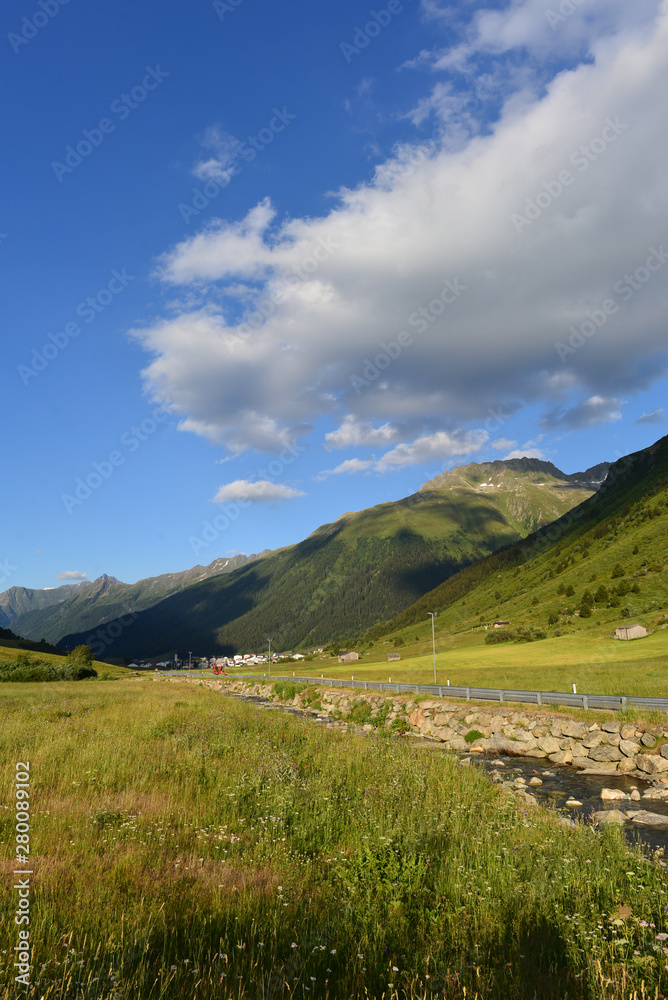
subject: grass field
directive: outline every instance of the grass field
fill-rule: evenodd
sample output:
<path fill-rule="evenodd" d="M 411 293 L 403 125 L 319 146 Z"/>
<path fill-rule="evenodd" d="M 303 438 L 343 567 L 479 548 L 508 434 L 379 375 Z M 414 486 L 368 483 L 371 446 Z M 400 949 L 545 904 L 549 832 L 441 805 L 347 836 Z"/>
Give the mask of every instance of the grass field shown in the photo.
<path fill-rule="evenodd" d="M 606 633 L 593 631 L 532 642 L 485 645 L 482 631 L 436 638 L 437 683 L 461 685 L 569 692 L 575 682 L 579 693 L 668 697 L 668 630 L 661 630 L 643 639 L 630 642 L 610 639 Z M 396 682 L 433 684 L 433 657 L 430 649 L 414 655 L 401 649 L 401 661 L 387 662 L 387 652 L 394 648 L 386 645 L 382 653 L 376 647 L 357 662 L 341 665 L 335 657 L 323 657 L 307 662 L 273 665 L 272 672 L 289 676 L 294 669 L 296 675 L 365 680 L 392 680 Z M 247 673 L 266 672 L 255 667 Z"/>
<path fill-rule="evenodd" d="M 626 846 L 618 830 L 566 829 L 548 812 L 517 805 L 473 769 L 460 767 L 454 756 L 429 754 L 400 739 L 359 737 L 239 703 L 200 687 L 139 678 L 106 685 L 94 680 L 67 684 L 4 685 L 0 690 L 0 738 L 4 808 L 0 820 L 4 885 L 1 909 L 3 1000 L 27 993 L 12 984 L 15 941 L 13 780 L 16 760 L 30 761 L 32 867 L 31 931 L 34 997 L 131 1000 L 147 998 L 418 997 L 581 1000 L 664 996 L 668 980 L 668 885 L 659 861 Z"/>

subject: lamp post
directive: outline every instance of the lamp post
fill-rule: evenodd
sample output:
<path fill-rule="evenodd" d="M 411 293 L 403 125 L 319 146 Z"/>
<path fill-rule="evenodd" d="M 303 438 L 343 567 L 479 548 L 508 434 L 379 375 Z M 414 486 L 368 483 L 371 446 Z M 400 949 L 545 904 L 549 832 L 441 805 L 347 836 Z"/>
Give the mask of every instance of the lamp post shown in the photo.
<path fill-rule="evenodd" d="M 428 614 L 431 618 L 432 626 L 432 635 L 433 657 L 434 686 L 437 682 L 436 671 L 435 639 L 434 622 L 435 621 L 436 613 L 428 612 Z"/>
<path fill-rule="evenodd" d="M 191 670 L 192 658 L 192 653 L 193 652 L 189 651 L 189 668 L 187 669 Z"/>

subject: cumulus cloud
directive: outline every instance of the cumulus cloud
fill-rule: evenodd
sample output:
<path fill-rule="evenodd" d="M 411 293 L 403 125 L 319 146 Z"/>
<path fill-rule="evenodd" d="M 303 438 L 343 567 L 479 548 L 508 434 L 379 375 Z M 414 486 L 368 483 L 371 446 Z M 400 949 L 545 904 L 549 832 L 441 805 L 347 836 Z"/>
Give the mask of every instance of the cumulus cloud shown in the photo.
<path fill-rule="evenodd" d="M 522 458 L 531 458 L 543 460 L 545 459 L 545 454 L 540 449 L 534 448 L 520 448 L 512 451 L 505 455 L 503 460 L 517 459 Z"/>
<path fill-rule="evenodd" d="M 622 416 L 620 408 L 623 404 L 622 400 L 615 398 L 606 398 L 599 396 L 593 396 L 569 408 L 555 408 L 544 415 L 542 423 L 546 429 L 558 429 L 577 430 L 589 428 L 607 422 L 612 422 L 620 420 Z"/>
<path fill-rule="evenodd" d="M 635 423 L 638 425 L 652 425 L 665 423 L 664 412 L 663 408 L 658 408 L 649 413 L 643 413 L 640 418 L 637 419 Z"/>
<path fill-rule="evenodd" d="M 500 451 L 504 451 L 515 448 L 518 442 L 516 441 L 507 439 L 503 437 L 491 442 L 491 446 L 496 450 Z"/>
<path fill-rule="evenodd" d="M 353 458 L 344 461 L 332 469 L 324 470 L 315 477 L 320 481 L 326 480 L 330 475 L 351 474 L 369 470 L 373 464 L 373 459 L 364 459 Z"/>
<path fill-rule="evenodd" d="M 369 421 L 361 421 L 352 415 L 347 415 L 338 429 L 325 435 L 327 447 L 340 449 L 355 446 L 365 446 L 372 447 L 386 445 L 398 439 L 398 430 L 388 422 L 379 427 L 374 427 Z"/>
<path fill-rule="evenodd" d="M 244 500 L 254 503 L 260 503 L 273 501 L 286 500 L 306 495 L 302 492 L 285 485 L 265 480 L 251 482 L 246 480 L 237 480 L 220 487 L 213 501 L 219 503 L 230 500 Z"/>
<path fill-rule="evenodd" d="M 55 575 L 57 580 L 68 581 L 83 581 L 88 580 L 87 573 L 78 571 L 63 571 Z"/>
<path fill-rule="evenodd" d="M 554 76 L 535 96 L 531 88 L 510 95 L 493 126 L 454 149 L 436 143 L 382 164 L 372 182 L 342 192 L 325 216 L 280 220 L 271 202 L 265 198 L 239 221 L 219 220 L 164 254 L 157 270 L 166 288 L 201 291 L 205 305 L 181 308 L 134 334 L 152 357 L 143 374 L 149 393 L 181 415 L 181 426 L 238 453 L 249 448 L 274 451 L 309 432 L 320 420 L 330 421 L 327 447 L 397 447 L 379 460 L 381 470 L 432 457 L 429 440 L 447 442 L 461 427 L 482 425 L 489 410 L 545 402 L 545 427 L 574 428 L 619 418 L 615 395 L 644 389 L 667 369 L 662 281 L 657 276 L 628 298 L 620 289 L 663 238 L 657 223 L 668 211 L 665 163 L 668 159 L 668 103 L 656 97 L 668 90 L 668 8 L 638 0 L 638 25 L 614 2 L 615 19 L 605 22 L 603 2 L 591 0 L 561 28 L 570 32 L 585 18 L 588 58 Z M 545 5 L 527 0 L 509 5 L 500 21 L 479 19 L 466 43 L 484 54 L 496 38 L 509 54 L 523 47 L 537 53 L 539 32 L 530 25 Z M 565 359 L 556 349 L 610 298 L 619 307 L 592 336 L 582 336 Z M 256 294 L 256 306 L 240 316 L 239 283 Z M 448 302 L 440 298 L 445 278 L 468 289 Z M 382 353 L 383 370 L 360 382 L 365 366 Z M 656 12 L 656 24 L 648 28 L 646 13 Z M 573 179 L 562 184 L 563 170 Z"/>
<path fill-rule="evenodd" d="M 401 443 L 381 457 L 375 464 L 376 470 L 380 472 L 412 465 L 423 464 L 447 459 L 457 455 L 467 455 L 479 451 L 490 437 L 484 429 L 464 432 L 455 433 L 439 432 L 419 437 L 411 443 Z"/>
<path fill-rule="evenodd" d="M 220 125 L 214 125 L 206 129 L 201 140 L 202 145 L 211 155 L 206 159 L 198 161 L 193 168 L 193 174 L 199 179 L 205 181 L 211 180 L 223 183 L 227 183 L 232 175 L 231 171 L 240 153 L 243 143 L 231 134 L 223 130 Z"/>

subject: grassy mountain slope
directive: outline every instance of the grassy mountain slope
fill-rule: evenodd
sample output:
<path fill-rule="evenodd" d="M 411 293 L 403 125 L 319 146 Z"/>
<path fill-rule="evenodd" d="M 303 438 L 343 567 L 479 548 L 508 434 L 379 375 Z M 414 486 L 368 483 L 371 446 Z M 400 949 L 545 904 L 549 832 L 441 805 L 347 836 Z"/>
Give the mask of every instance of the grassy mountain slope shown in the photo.
<path fill-rule="evenodd" d="M 649 448 L 613 463 L 602 488 L 582 505 L 531 536 L 467 568 L 427 594 L 388 624 L 374 630 L 367 638 L 376 641 L 388 636 L 399 644 L 414 642 L 417 624 L 427 621 L 427 611 L 437 611 L 441 635 L 482 627 L 497 619 L 511 622 L 511 629 L 539 630 L 567 635 L 592 629 L 611 629 L 620 624 L 639 621 L 651 627 L 663 623 L 663 614 L 668 608 L 668 578 L 663 570 L 668 563 L 668 436 Z M 582 613 L 583 600 L 587 604 L 591 594 L 590 615 Z"/>
<path fill-rule="evenodd" d="M 71 595 L 68 599 L 52 606 L 23 613 L 14 618 L 13 628 L 26 638 L 35 639 L 43 637 L 52 642 L 56 642 L 66 633 L 94 629 L 130 613 L 136 613 L 152 606 L 170 595 L 204 579 L 230 572 L 246 563 L 260 558 L 260 556 L 237 555 L 229 558 L 220 558 L 205 567 L 199 565 L 183 572 L 166 574 L 141 580 L 132 585 L 123 583 L 112 577 L 104 575 L 82 587 L 69 588 Z"/>
<path fill-rule="evenodd" d="M 454 479 L 437 488 L 425 487 L 412 497 L 343 516 L 335 522 L 320 527 L 307 539 L 225 576 L 201 582 L 141 613 L 136 621 L 127 624 L 109 649 L 109 656 L 158 656 L 178 648 L 202 654 L 263 649 L 270 635 L 277 650 L 322 643 L 361 632 L 375 622 L 391 617 L 466 565 L 526 535 L 537 521 L 541 524 L 590 496 L 592 488 L 587 482 L 573 487 L 564 476 L 546 479 L 546 473 L 532 460 L 530 467 L 466 466 Z M 80 631 L 63 637 L 60 644 L 70 646 L 90 638 Z M 495 488 L 480 487 L 492 473 L 498 478 Z"/>

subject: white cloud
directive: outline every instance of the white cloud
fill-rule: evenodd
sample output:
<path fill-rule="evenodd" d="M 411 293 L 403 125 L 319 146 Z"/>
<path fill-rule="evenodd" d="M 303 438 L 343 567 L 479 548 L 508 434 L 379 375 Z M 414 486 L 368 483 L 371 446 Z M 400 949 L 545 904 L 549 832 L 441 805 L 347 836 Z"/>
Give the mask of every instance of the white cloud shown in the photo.
<path fill-rule="evenodd" d="M 605 398 L 601 396 L 593 396 L 566 409 L 559 407 L 547 412 L 544 416 L 542 422 L 543 426 L 553 430 L 562 428 L 571 430 L 584 429 L 608 422 L 614 422 L 620 420 L 622 416 L 620 408 L 625 402 L 617 398 Z"/>
<path fill-rule="evenodd" d="M 398 439 L 398 430 L 389 423 L 375 428 L 370 422 L 360 421 L 352 415 L 347 415 L 338 429 L 325 435 L 327 447 L 339 449 L 354 446 L 366 446 L 371 447 L 387 445 Z"/>
<path fill-rule="evenodd" d="M 545 460 L 545 454 L 540 449 L 534 448 L 519 448 L 510 452 L 504 456 L 503 460 L 517 459 L 522 458 L 531 458 Z"/>
<path fill-rule="evenodd" d="M 231 134 L 225 131 L 217 124 L 206 129 L 201 141 L 203 147 L 213 153 L 208 159 L 199 161 L 193 168 L 193 173 L 198 179 L 206 181 L 210 180 L 227 183 L 232 175 L 230 171 L 239 155 L 243 143 Z"/>
<path fill-rule="evenodd" d="M 644 413 L 636 421 L 636 425 L 647 425 L 662 424 L 666 422 L 663 408 L 658 408 L 649 413 Z"/>
<path fill-rule="evenodd" d="M 84 581 L 88 579 L 87 573 L 78 571 L 63 571 L 55 575 L 55 579 L 66 581 Z"/>
<path fill-rule="evenodd" d="M 324 470 L 315 477 L 322 482 L 332 475 L 345 474 L 354 474 L 360 472 L 369 470 L 373 464 L 373 459 L 364 460 L 356 458 L 352 458 L 344 461 L 334 468 L 329 470 Z"/>
<path fill-rule="evenodd" d="M 490 437 L 484 429 L 457 433 L 438 432 L 431 435 L 425 435 L 418 438 L 411 443 L 401 443 L 381 457 L 375 464 L 375 469 L 380 472 L 417 464 L 424 464 L 450 458 L 456 455 L 466 455 L 479 451 Z"/>
<path fill-rule="evenodd" d="M 516 441 L 507 439 L 503 437 L 491 442 L 491 445 L 495 450 L 502 451 L 515 448 L 518 442 Z"/>
<path fill-rule="evenodd" d="M 277 220 L 275 209 L 266 198 L 240 221 L 218 221 L 165 254 L 158 269 L 164 283 L 188 293 L 218 282 L 204 308 L 182 309 L 135 334 L 153 357 L 143 374 L 149 393 L 181 415 L 181 426 L 239 453 L 248 447 L 276 451 L 325 419 L 335 428 L 327 438 L 328 447 L 380 447 L 411 440 L 380 461 L 391 467 L 418 453 L 417 441 L 483 423 L 489 410 L 546 402 L 546 424 L 576 427 L 615 418 L 619 407 L 598 408 L 588 401 L 646 388 L 667 366 L 662 281 L 656 276 L 626 302 L 613 286 L 645 263 L 650 247 L 661 244 L 659 221 L 667 213 L 668 103 L 656 97 L 668 91 L 668 10 L 663 3 L 654 29 L 622 27 L 620 9 L 608 25 L 600 0 L 588 0 L 600 21 L 585 16 L 585 5 L 563 28 L 585 17 L 590 58 L 558 75 L 535 98 L 530 88 L 508 102 L 488 135 L 478 135 L 454 151 L 437 147 L 381 166 L 373 183 L 342 192 L 326 217 Z M 498 27 L 503 47 L 538 45 L 531 20 L 540 7 L 529 1 L 511 4 Z M 611 297 L 620 308 L 564 362 L 555 347 Z M 469 287 L 428 322 L 418 314 L 436 301 L 446 276 Z M 241 282 L 258 289 L 260 309 L 248 323 L 239 318 L 239 297 L 225 294 Z M 476 28 L 471 46 L 491 52 L 494 12 Z M 392 358 L 383 371 L 361 387 L 353 381 L 379 353 Z M 519 231 L 512 220 L 538 198 L 545 207 Z M 618 133 L 601 149 L 601 138 L 608 119 L 619 122 Z M 566 169 L 574 179 L 558 194 L 555 179 Z M 402 330 L 411 341 L 396 351 Z M 639 0 L 637 7 L 645 17 L 650 4 Z"/>
<path fill-rule="evenodd" d="M 252 503 L 258 503 L 291 499 L 305 495 L 304 493 L 284 485 L 265 480 L 252 482 L 244 480 L 238 480 L 220 487 L 213 502 L 221 503 L 228 500 L 246 500 Z"/>

